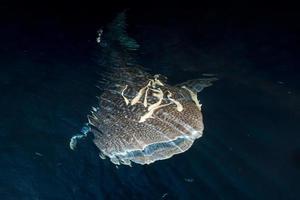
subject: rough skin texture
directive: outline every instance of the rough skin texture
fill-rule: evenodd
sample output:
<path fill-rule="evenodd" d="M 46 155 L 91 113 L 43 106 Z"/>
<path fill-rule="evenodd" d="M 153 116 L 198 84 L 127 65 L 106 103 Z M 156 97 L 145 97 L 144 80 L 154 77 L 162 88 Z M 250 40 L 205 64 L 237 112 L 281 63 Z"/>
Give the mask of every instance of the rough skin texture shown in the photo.
<path fill-rule="evenodd" d="M 101 152 L 102 157 L 108 156 L 114 164 L 125 164 L 129 165 L 133 162 L 141 164 L 148 164 L 160 160 L 169 158 L 176 154 L 181 153 L 190 148 L 196 138 L 201 137 L 204 128 L 203 123 L 201 109 L 192 97 L 191 92 L 193 88 L 188 89 L 183 87 L 185 85 L 171 86 L 166 83 L 166 78 L 162 76 L 153 76 L 138 68 L 122 68 L 118 73 L 108 74 L 109 80 L 107 79 L 106 89 L 99 98 L 99 105 L 88 118 L 91 127 L 91 131 L 94 135 L 94 142 Z M 150 114 L 149 109 L 156 103 L 160 105 Z M 147 113 L 150 117 L 141 122 L 141 117 Z M 129 104 L 135 97 L 140 100 L 133 105 Z M 155 86 L 150 84 L 149 80 L 157 81 Z M 159 104 L 159 90 L 163 97 Z M 150 85 L 147 93 L 145 93 L 147 84 Z M 180 111 L 179 104 L 184 108 Z M 169 100 L 171 95 L 173 101 Z M 140 98 L 137 97 L 140 91 Z M 146 101 L 147 107 L 144 106 Z M 144 87 L 144 91 L 140 89 Z"/>

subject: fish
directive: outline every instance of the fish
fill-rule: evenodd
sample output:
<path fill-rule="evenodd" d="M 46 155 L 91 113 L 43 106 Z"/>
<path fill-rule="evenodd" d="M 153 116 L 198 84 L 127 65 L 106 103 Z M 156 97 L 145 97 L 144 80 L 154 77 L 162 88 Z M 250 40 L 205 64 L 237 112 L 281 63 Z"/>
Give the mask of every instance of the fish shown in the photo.
<path fill-rule="evenodd" d="M 218 78 L 207 78 L 191 80 L 175 85 L 171 85 L 166 82 L 166 77 L 158 74 L 153 75 L 138 67 L 132 67 L 117 68 L 108 76 L 109 83 L 106 84 L 109 89 L 105 89 L 99 98 L 97 108 L 92 109 L 90 115 L 88 115 L 88 125 L 94 137 L 93 141 L 100 151 L 101 158 L 108 157 L 110 161 L 117 165 L 123 164 L 129 166 L 135 163 L 143 165 L 170 158 L 174 155 L 185 152 L 191 147 L 195 140 L 201 137 L 204 129 L 202 112 L 202 105 L 198 99 L 198 92 L 202 91 L 204 87 L 208 87 Z"/>
<path fill-rule="evenodd" d="M 74 150 L 77 144 L 77 140 L 84 138 L 91 133 L 93 136 L 93 142 L 99 150 L 99 158 L 104 159 L 109 158 L 109 160 L 117 166 L 122 165 L 132 166 L 133 163 L 143 165 L 153 163 L 160 160 L 166 160 L 177 154 L 187 151 L 193 144 L 195 140 L 202 137 L 204 128 L 202 110 L 202 105 L 198 98 L 198 93 L 204 89 L 212 85 L 217 79 L 216 77 L 208 77 L 190 80 L 174 85 L 168 83 L 168 77 L 161 74 L 151 73 L 150 70 L 138 64 L 131 56 L 130 52 L 137 49 L 138 45 L 135 40 L 127 36 L 123 30 L 119 29 L 123 27 L 125 15 L 122 12 L 114 21 L 109 30 L 119 34 L 112 42 L 105 40 L 105 35 L 102 29 L 98 34 L 97 42 L 106 42 L 103 59 L 112 59 L 101 63 L 109 66 L 106 73 L 101 73 L 102 78 L 99 82 L 99 92 L 97 105 L 92 107 L 90 113 L 87 117 L 88 122 L 82 129 L 81 133 L 72 137 L 69 144 L 71 149 Z M 107 38 L 111 38 L 109 32 Z"/>

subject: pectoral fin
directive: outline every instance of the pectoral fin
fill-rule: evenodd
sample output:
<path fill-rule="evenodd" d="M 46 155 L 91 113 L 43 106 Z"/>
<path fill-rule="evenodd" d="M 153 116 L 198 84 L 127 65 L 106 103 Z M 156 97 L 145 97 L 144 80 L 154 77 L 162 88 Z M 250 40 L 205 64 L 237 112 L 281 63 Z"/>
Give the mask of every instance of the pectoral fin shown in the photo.
<path fill-rule="evenodd" d="M 204 88 L 211 86 L 214 81 L 218 80 L 217 78 L 213 77 L 211 78 L 202 78 L 190 80 L 187 81 L 176 85 L 177 87 L 181 87 L 184 86 L 191 89 L 191 90 L 195 93 L 201 92 Z"/>

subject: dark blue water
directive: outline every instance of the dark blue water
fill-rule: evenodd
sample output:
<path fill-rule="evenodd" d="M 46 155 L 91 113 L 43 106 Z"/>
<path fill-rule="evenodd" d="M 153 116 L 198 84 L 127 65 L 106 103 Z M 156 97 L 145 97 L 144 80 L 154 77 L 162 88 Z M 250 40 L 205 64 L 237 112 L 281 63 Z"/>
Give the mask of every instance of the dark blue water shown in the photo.
<path fill-rule="evenodd" d="M 132 34 L 141 44 L 140 62 L 154 73 L 161 73 L 167 75 L 171 83 L 178 83 L 190 79 L 200 77 L 202 73 L 214 73 L 220 78 L 214 85 L 200 93 L 199 98 L 202 104 L 205 128 L 204 135 L 187 152 L 147 166 L 134 165 L 132 168 L 125 166 L 116 167 L 107 160 L 101 160 L 98 155 L 98 150 L 92 142 L 92 137 L 83 140 L 75 151 L 71 151 L 68 144 L 70 137 L 79 132 L 91 107 L 96 104 L 99 91 L 95 86 L 103 69 L 95 63 L 95 36 L 92 28 L 85 33 L 81 32 L 72 34 L 68 28 L 57 27 L 51 24 L 24 26 L 7 23 L 1 41 L 0 67 L 1 110 L 0 125 L 0 199 L 7 200 L 24 199 L 65 199 L 237 199 L 299 199 L 300 157 L 300 146 L 299 127 L 300 111 L 299 52 L 296 43 L 298 37 L 295 31 L 284 23 L 271 23 L 264 21 L 257 23 L 241 23 L 234 21 L 213 21 L 214 17 L 209 15 L 208 19 L 199 24 L 195 21 L 169 19 L 157 24 L 155 20 L 137 24 L 132 30 Z"/>

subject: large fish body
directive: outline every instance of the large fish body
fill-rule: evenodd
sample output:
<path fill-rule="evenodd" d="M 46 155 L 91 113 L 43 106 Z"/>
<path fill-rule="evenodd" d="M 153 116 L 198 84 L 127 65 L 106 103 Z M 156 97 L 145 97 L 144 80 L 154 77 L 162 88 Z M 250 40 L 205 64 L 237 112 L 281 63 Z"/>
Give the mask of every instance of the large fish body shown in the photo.
<path fill-rule="evenodd" d="M 117 72 L 107 74 L 107 83 L 102 94 L 99 98 L 98 107 L 93 109 L 88 118 L 90 130 L 94 135 L 94 143 L 99 148 L 101 157 L 109 157 L 113 163 L 131 165 L 131 162 L 142 164 L 149 164 L 159 160 L 166 159 L 188 150 L 196 139 L 202 136 L 204 127 L 202 118 L 201 105 L 197 98 L 197 92 L 210 85 L 214 78 L 193 80 L 188 82 L 173 86 L 169 85 L 166 81 L 166 77 L 159 75 L 152 75 L 139 68 L 130 67 L 126 68 L 117 68 Z"/>
<path fill-rule="evenodd" d="M 201 110 L 201 105 L 198 100 L 197 95 L 202 89 L 211 85 L 216 79 L 212 77 L 201 79 L 192 80 L 176 85 L 168 85 L 166 76 L 158 75 L 153 75 L 149 73 L 143 68 L 137 65 L 135 59 L 131 55 L 139 46 L 134 39 L 129 37 L 126 33 L 125 13 L 123 12 L 117 16 L 115 20 L 108 27 L 106 37 L 103 42 L 101 38 L 103 33 L 102 28 L 98 33 L 97 43 L 102 43 L 101 60 L 100 64 L 103 66 L 109 66 L 109 72 L 103 75 L 101 81 L 101 94 L 98 98 L 98 105 L 93 108 L 88 118 L 88 125 L 83 128 L 82 135 L 76 135 L 71 138 L 70 144 L 70 148 L 74 149 L 78 139 L 87 136 L 88 131 L 94 134 L 94 144 L 99 148 L 101 158 L 108 157 L 114 163 L 118 165 L 120 164 L 131 165 L 132 162 L 140 164 L 149 164 L 159 160 L 167 159 L 176 154 L 183 153 L 191 147 L 194 141 L 202 136 L 204 127 Z"/>

